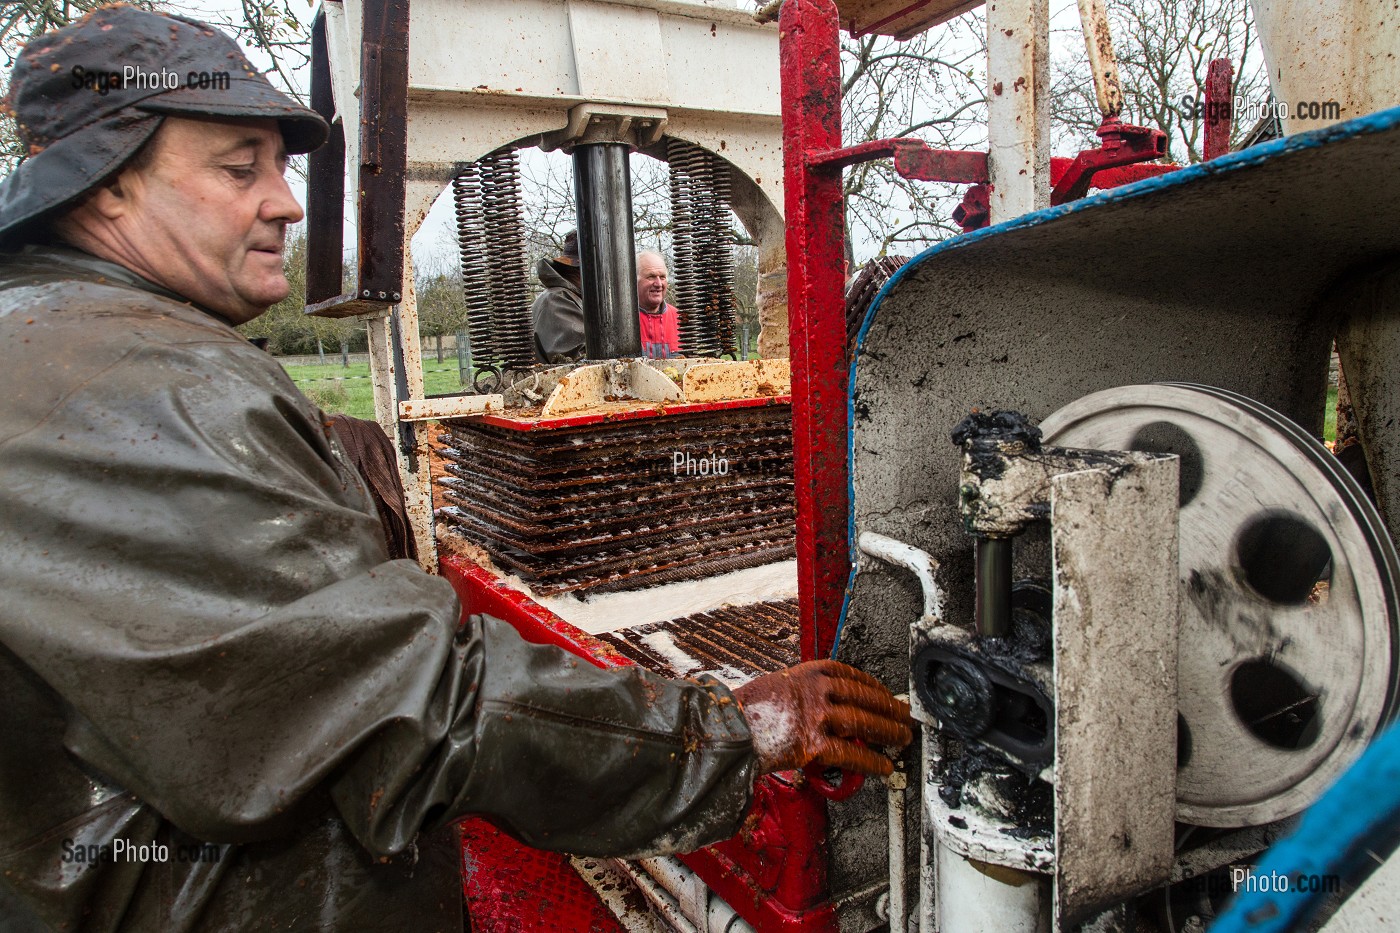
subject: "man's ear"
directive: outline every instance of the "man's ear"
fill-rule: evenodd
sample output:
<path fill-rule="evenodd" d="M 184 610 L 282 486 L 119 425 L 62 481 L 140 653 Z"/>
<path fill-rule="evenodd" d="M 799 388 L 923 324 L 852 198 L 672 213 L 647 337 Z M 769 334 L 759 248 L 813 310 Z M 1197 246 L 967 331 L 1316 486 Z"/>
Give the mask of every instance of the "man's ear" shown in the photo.
<path fill-rule="evenodd" d="M 93 189 L 82 206 L 108 220 L 115 220 L 130 211 L 132 195 L 139 183 L 130 169 L 123 169 L 107 181 Z"/>

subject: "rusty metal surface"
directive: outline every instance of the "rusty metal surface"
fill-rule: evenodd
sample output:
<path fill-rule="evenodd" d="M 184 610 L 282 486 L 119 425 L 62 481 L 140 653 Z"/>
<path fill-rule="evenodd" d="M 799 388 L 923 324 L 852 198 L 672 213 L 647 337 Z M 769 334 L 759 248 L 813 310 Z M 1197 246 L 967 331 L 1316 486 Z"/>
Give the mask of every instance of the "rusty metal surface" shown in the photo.
<path fill-rule="evenodd" d="M 677 384 L 655 367 L 639 359 L 618 360 L 580 366 L 562 375 L 551 391 L 540 412 L 541 417 L 550 418 L 584 412 L 610 402 L 635 401 L 659 403 L 681 401 L 681 391 Z"/>
<path fill-rule="evenodd" d="M 1202 154 L 1202 160 L 1210 160 L 1230 152 L 1230 138 L 1233 125 L 1233 65 L 1229 57 L 1211 60 L 1208 70 L 1205 91 L 1206 110 Z"/>
<path fill-rule="evenodd" d="M 747 678 L 795 664 L 798 660 L 798 607 L 795 599 L 718 609 L 673 620 L 635 627 L 597 636 L 637 664 L 665 675 L 684 677 L 706 672 L 719 674 L 738 673 Z"/>
<path fill-rule="evenodd" d="M 502 364 L 511 368 L 528 368 L 536 362 L 529 290 L 527 285 L 519 158 L 514 147 L 505 146 L 473 162 L 464 163 L 451 181 L 458 250 L 471 352 L 478 364 Z"/>
<path fill-rule="evenodd" d="M 401 293 L 405 253 L 405 183 L 408 159 L 409 0 L 365 0 L 361 61 L 362 95 L 359 134 L 358 282 L 355 297 L 361 299 L 399 301 Z"/>
<path fill-rule="evenodd" d="M 799 581 L 803 633 L 802 654 L 804 660 L 827 656 L 834 641 L 849 571 L 847 528 L 847 467 L 843 453 L 847 436 L 844 304 L 844 234 L 842 181 L 839 168 L 813 166 L 811 159 L 841 148 L 839 29 L 836 6 L 827 0 L 788 0 L 780 15 L 783 112 L 789 311 L 793 398 L 794 472 L 797 492 Z"/>
<path fill-rule="evenodd" d="M 906 39 L 983 5 L 984 0 L 842 0 L 838 5 L 841 25 L 857 38 L 869 34 L 887 35 L 900 39 Z"/>
<path fill-rule="evenodd" d="M 1098 106 L 1102 117 L 1117 118 L 1123 109 L 1124 101 L 1107 13 L 1103 0 L 1078 0 L 1079 11 Z"/>
<path fill-rule="evenodd" d="M 700 412 L 763 407 L 786 407 L 791 404 L 790 396 L 775 396 L 770 398 L 736 399 L 717 402 L 672 404 L 634 401 L 628 402 L 602 403 L 584 412 L 556 418 L 542 418 L 539 409 L 510 410 L 500 415 L 488 415 L 481 418 L 481 423 L 521 432 L 550 431 L 593 424 L 618 423 L 631 420 L 647 420 L 660 415 L 675 416 Z"/>
<path fill-rule="evenodd" d="M 676 265 L 672 292 L 679 310 L 678 326 L 681 351 L 686 356 L 716 356 L 735 353 L 735 297 L 733 292 L 732 235 L 727 217 L 731 198 L 730 167 L 719 155 L 671 136 L 666 142 L 671 210 L 674 221 L 672 249 Z"/>
<path fill-rule="evenodd" d="M 794 516 L 790 429 L 784 407 L 759 407 L 697 412 L 618 424 L 596 423 L 551 431 L 519 432 L 480 422 L 448 421 L 441 449 L 446 473 L 438 484 L 445 505 L 437 515 L 457 533 L 484 548 L 498 564 L 520 574 L 540 594 L 629 589 L 784 559 L 793 555 Z"/>
<path fill-rule="evenodd" d="M 401 421 L 432 420 L 503 411 L 503 404 L 501 395 L 468 395 L 432 398 L 405 398 L 399 402 L 399 416 Z"/>
<path fill-rule="evenodd" d="M 306 214 L 307 237 L 306 304 L 311 305 L 339 296 L 342 290 L 343 234 L 345 183 L 345 142 L 343 122 L 336 120 L 326 34 L 325 14 L 319 10 L 312 24 L 310 104 L 330 126 L 327 144 L 307 156 L 307 191 Z"/>
<path fill-rule="evenodd" d="M 688 402 L 704 402 L 735 398 L 774 397 L 791 396 L 791 363 L 785 359 L 701 363 L 688 367 L 682 375 L 682 394 Z"/>

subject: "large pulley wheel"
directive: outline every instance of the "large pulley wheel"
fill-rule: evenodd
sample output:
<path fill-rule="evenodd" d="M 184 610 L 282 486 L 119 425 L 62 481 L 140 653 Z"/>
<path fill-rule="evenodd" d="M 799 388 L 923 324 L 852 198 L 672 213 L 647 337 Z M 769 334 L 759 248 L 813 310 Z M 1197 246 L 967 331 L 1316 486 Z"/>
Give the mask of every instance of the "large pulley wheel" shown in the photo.
<path fill-rule="evenodd" d="M 1043 422 L 1044 441 L 1054 446 L 1173 453 L 1181 457 L 1178 806 L 1181 821 L 1215 828 L 1260 825 L 1304 810 L 1353 760 L 1394 711 L 1397 673 L 1397 560 L 1391 540 L 1371 502 L 1325 447 L 1289 420 L 1256 402 L 1223 390 L 1180 384 L 1127 386 L 1092 394 L 1061 409 Z M 1131 712 L 1124 711 L 1124 728 L 1131 728 Z"/>

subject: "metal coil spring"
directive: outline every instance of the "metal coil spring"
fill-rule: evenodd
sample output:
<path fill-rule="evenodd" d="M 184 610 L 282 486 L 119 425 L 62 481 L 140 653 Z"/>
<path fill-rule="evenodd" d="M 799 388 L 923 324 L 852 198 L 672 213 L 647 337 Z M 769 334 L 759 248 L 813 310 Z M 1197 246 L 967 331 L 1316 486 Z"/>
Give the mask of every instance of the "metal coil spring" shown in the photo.
<path fill-rule="evenodd" d="M 672 290 L 673 300 L 678 308 L 678 327 L 682 353 L 687 356 L 708 355 L 709 349 L 706 344 L 695 270 L 694 243 L 695 224 L 693 206 L 695 159 L 699 152 L 697 148 L 672 138 L 667 145 L 672 222 L 672 248 L 675 265 Z"/>
<path fill-rule="evenodd" d="M 518 156 L 513 149 L 504 148 L 463 167 L 452 183 L 469 332 L 474 360 L 483 367 L 517 369 L 528 368 L 534 363 L 532 322 L 529 311 L 522 200 Z"/>
<path fill-rule="evenodd" d="M 473 359 L 479 365 L 490 365 L 500 357 L 494 333 L 485 245 L 480 177 L 476 162 L 464 165 L 452 182 L 453 196 L 468 332 Z"/>
<path fill-rule="evenodd" d="M 514 149 L 501 149 L 480 160 L 481 165 L 488 248 L 488 267 L 491 272 L 491 293 L 498 344 L 503 361 L 511 368 L 527 368 L 533 364 L 533 327 L 529 311 L 522 194 L 518 155 Z"/>
<path fill-rule="evenodd" d="M 732 241 L 729 218 L 730 178 L 727 165 L 715 154 L 673 138 L 668 143 L 673 231 L 673 251 L 676 264 L 674 298 L 680 311 L 679 322 L 682 352 L 689 355 L 735 354 Z"/>

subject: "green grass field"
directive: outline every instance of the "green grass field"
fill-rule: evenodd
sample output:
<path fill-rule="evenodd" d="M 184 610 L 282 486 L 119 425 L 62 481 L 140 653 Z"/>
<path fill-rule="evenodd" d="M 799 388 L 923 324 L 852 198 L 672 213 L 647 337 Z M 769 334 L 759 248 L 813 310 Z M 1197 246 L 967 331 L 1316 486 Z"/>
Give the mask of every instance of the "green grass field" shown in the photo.
<path fill-rule="evenodd" d="M 297 385 L 311 400 L 329 414 L 343 413 L 357 418 L 370 419 L 374 418 L 373 393 L 368 364 L 354 364 L 343 368 L 337 363 L 328 365 L 283 365 L 289 375 Z M 458 368 L 450 359 L 441 364 L 430 358 L 424 365 L 425 391 L 427 395 L 461 392 L 465 389 L 460 382 Z"/>
<path fill-rule="evenodd" d="M 368 364 L 353 364 L 347 368 L 339 365 L 283 365 L 302 391 L 327 413 L 342 413 L 365 419 L 373 418 L 373 397 Z M 458 368 L 449 360 L 440 365 L 430 358 L 425 363 L 425 395 L 463 392 L 464 388 L 460 381 Z M 1324 436 L 1327 441 L 1335 440 L 1336 388 L 1329 388 L 1327 397 Z"/>

